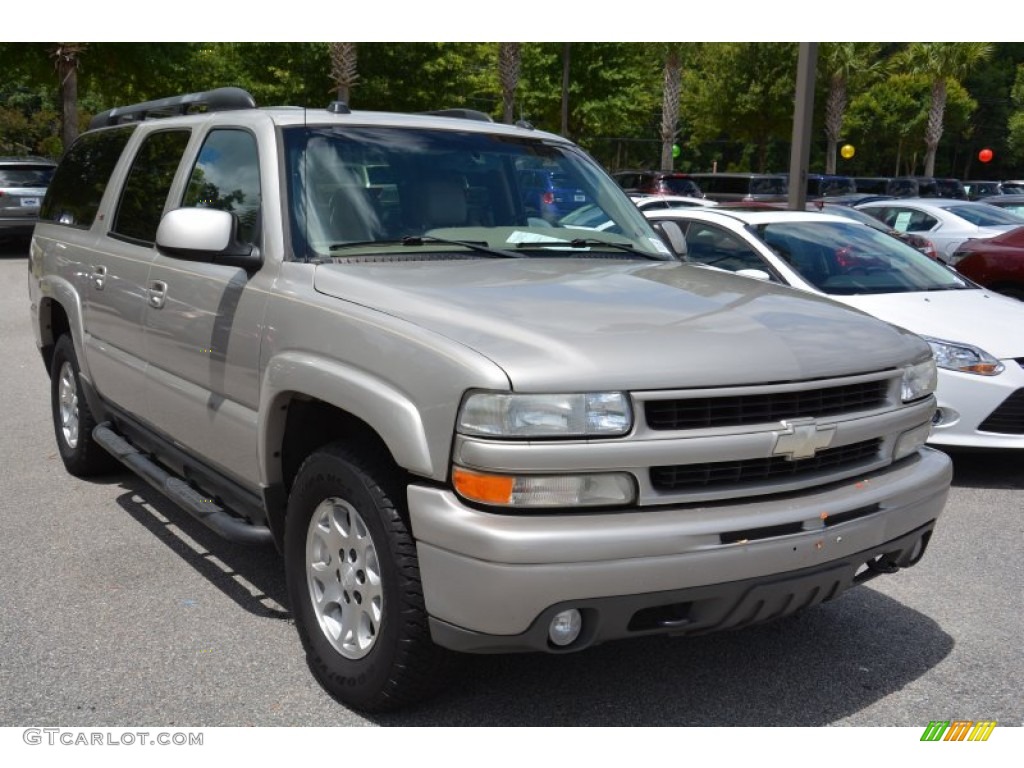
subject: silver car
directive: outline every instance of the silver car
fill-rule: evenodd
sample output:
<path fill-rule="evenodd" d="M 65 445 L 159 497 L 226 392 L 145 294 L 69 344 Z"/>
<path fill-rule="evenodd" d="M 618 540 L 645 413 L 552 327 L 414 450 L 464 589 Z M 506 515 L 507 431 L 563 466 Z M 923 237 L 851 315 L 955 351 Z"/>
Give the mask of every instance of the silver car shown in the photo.
<path fill-rule="evenodd" d="M 53 161 L 37 157 L 0 157 L 0 237 L 30 237 L 38 217 L 40 205 L 56 166 Z"/>
<path fill-rule="evenodd" d="M 989 238 L 1024 225 L 1024 218 L 987 204 L 954 199 L 928 198 L 915 198 L 865 203 L 855 207 L 874 216 L 895 230 L 924 236 L 932 242 L 939 260 L 951 264 L 957 247 L 968 239 Z"/>

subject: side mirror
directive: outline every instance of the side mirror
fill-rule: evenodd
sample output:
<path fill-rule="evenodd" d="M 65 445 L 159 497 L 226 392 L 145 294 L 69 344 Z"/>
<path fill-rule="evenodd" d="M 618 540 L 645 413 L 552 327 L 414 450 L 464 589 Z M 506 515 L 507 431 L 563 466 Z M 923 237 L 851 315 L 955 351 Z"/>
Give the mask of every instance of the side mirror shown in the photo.
<path fill-rule="evenodd" d="M 683 234 L 681 226 L 678 222 L 669 220 L 658 220 L 652 222 L 652 226 L 672 252 L 682 261 L 686 261 L 688 252 L 685 238 Z"/>
<path fill-rule="evenodd" d="M 193 261 L 201 261 L 243 268 L 247 271 L 254 271 L 262 265 L 262 256 L 254 246 L 238 242 L 237 237 L 238 220 L 234 215 L 226 211 L 208 208 L 178 208 L 165 214 L 158 227 L 156 238 L 157 249 L 168 256 Z"/>
<path fill-rule="evenodd" d="M 735 271 L 735 274 L 764 281 L 771 281 L 772 277 L 767 271 L 754 268 L 748 268 Z"/>

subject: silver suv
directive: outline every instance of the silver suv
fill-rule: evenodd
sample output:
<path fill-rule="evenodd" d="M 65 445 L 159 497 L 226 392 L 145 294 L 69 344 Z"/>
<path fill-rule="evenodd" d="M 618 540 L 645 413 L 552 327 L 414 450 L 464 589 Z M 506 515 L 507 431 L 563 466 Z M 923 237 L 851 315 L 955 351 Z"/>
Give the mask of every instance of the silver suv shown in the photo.
<path fill-rule="evenodd" d="M 257 109 L 244 91 L 225 89 L 114 109 L 100 116 L 65 156 L 46 197 L 29 255 L 31 318 L 47 370 L 58 450 L 68 471 L 83 476 L 105 471 L 114 456 L 208 526 L 234 541 L 275 544 L 283 555 L 292 613 L 311 668 L 323 686 L 351 707 L 372 711 L 403 706 L 433 689 L 450 652 L 579 651 L 604 641 L 662 633 L 686 635 L 743 627 L 836 597 L 846 588 L 919 561 L 948 494 L 949 459 L 925 447 L 934 408 L 935 365 L 920 338 L 822 298 L 678 260 L 619 187 L 583 151 L 559 136 L 458 113 L 408 115 L 291 108 Z M 571 181 L 612 226 L 594 229 L 537 216 L 524 205 L 520 169 L 540 163 Z"/>
<path fill-rule="evenodd" d="M 27 241 L 36 223 L 41 203 L 56 166 L 56 162 L 40 157 L 0 157 L 0 238 L 23 238 Z"/>

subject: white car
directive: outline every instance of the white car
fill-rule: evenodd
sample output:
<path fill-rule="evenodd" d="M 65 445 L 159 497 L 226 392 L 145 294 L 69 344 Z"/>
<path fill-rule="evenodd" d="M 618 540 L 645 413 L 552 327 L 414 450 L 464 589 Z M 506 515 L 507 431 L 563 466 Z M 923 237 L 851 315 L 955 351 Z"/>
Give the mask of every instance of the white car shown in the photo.
<path fill-rule="evenodd" d="M 877 201 L 860 204 L 857 208 L 877 218 L 895 230 L 924 236 L 934 244 L 939 259 L 946 263 L 955 263 L 954 254 L 958 246 L 969 239 L 988 238 L 1024 225 L 1024 218 L 985 203 L 943 198 L 916 198 Z"/>
<path fill-rule="evenodd" d="M 825 295 L 923 336 L 931 345 L 939 368 L 938 409 L 930 442 L 936 445 L 987 448 L 1024 448 L 1024 303 L 982 288 L 889 235 L 851 220 L 826 214 L 785 211 L 760 212 L 678 209 L 645 213 L 677 251 L 685 250 L 685 260 L 781 283 Z M 836 338 L 837 349 L 844 341 Z"/>
<path fill-rule="evenodd" d="M 688 196 L 660 195 L 637 193 L 629 193 L 630 197 L 640 210 L 661 210 L 674 208 L 715 207 L 719 204 L 713 200 Z"/>

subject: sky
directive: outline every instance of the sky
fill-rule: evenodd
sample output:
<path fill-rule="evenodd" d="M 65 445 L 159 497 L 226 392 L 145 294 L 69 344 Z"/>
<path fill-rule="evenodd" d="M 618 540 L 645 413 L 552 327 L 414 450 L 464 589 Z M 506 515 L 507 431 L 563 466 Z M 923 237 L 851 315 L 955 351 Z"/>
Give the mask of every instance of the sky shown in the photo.
<path fill-rule="evenodd" d="M 123 0 L 54 0 L 46 5 L 46 24 L 40 24 L 38 7 L 28 3 L 5 2 L 0 38 L 7 41 L 38 40 L 41 32 L 48 38 L 96 41 L 196 41 L 316 41 L 334 28 L 337 37 L 356 42 L 391 41 L 656 41 L 674 39 L 683 41 L 918 40 L 959 40 L 971 32 L 970 18 L 948 13 L 921 14 L 920 3 L 894 3 L 890 0 L 860 0 L 856 3 L 831 4 L 813 0 L 773 0 L 769 3 L 733 2 L 725 14 L 722 5 L 711 2 L 654 2 L 629 3 L 562 0 L 557 3 L 488 3 L 477 0 L 392 0 L 385 4 L 369 2 L 363 10 L 352 0 L 304 0 L 300 12 L 273 13 L 271 3 L 247 6 L 203 0 L 179 0 L 153 7 L 152 14 L 140 14 L 136 3 Z M 988 25 L 981 17 L 971 38 L 999 43 L 992 35 L 1013 35 L 1016 25 Z M 254 10 L 240 19 L 239 8 Z"/>

